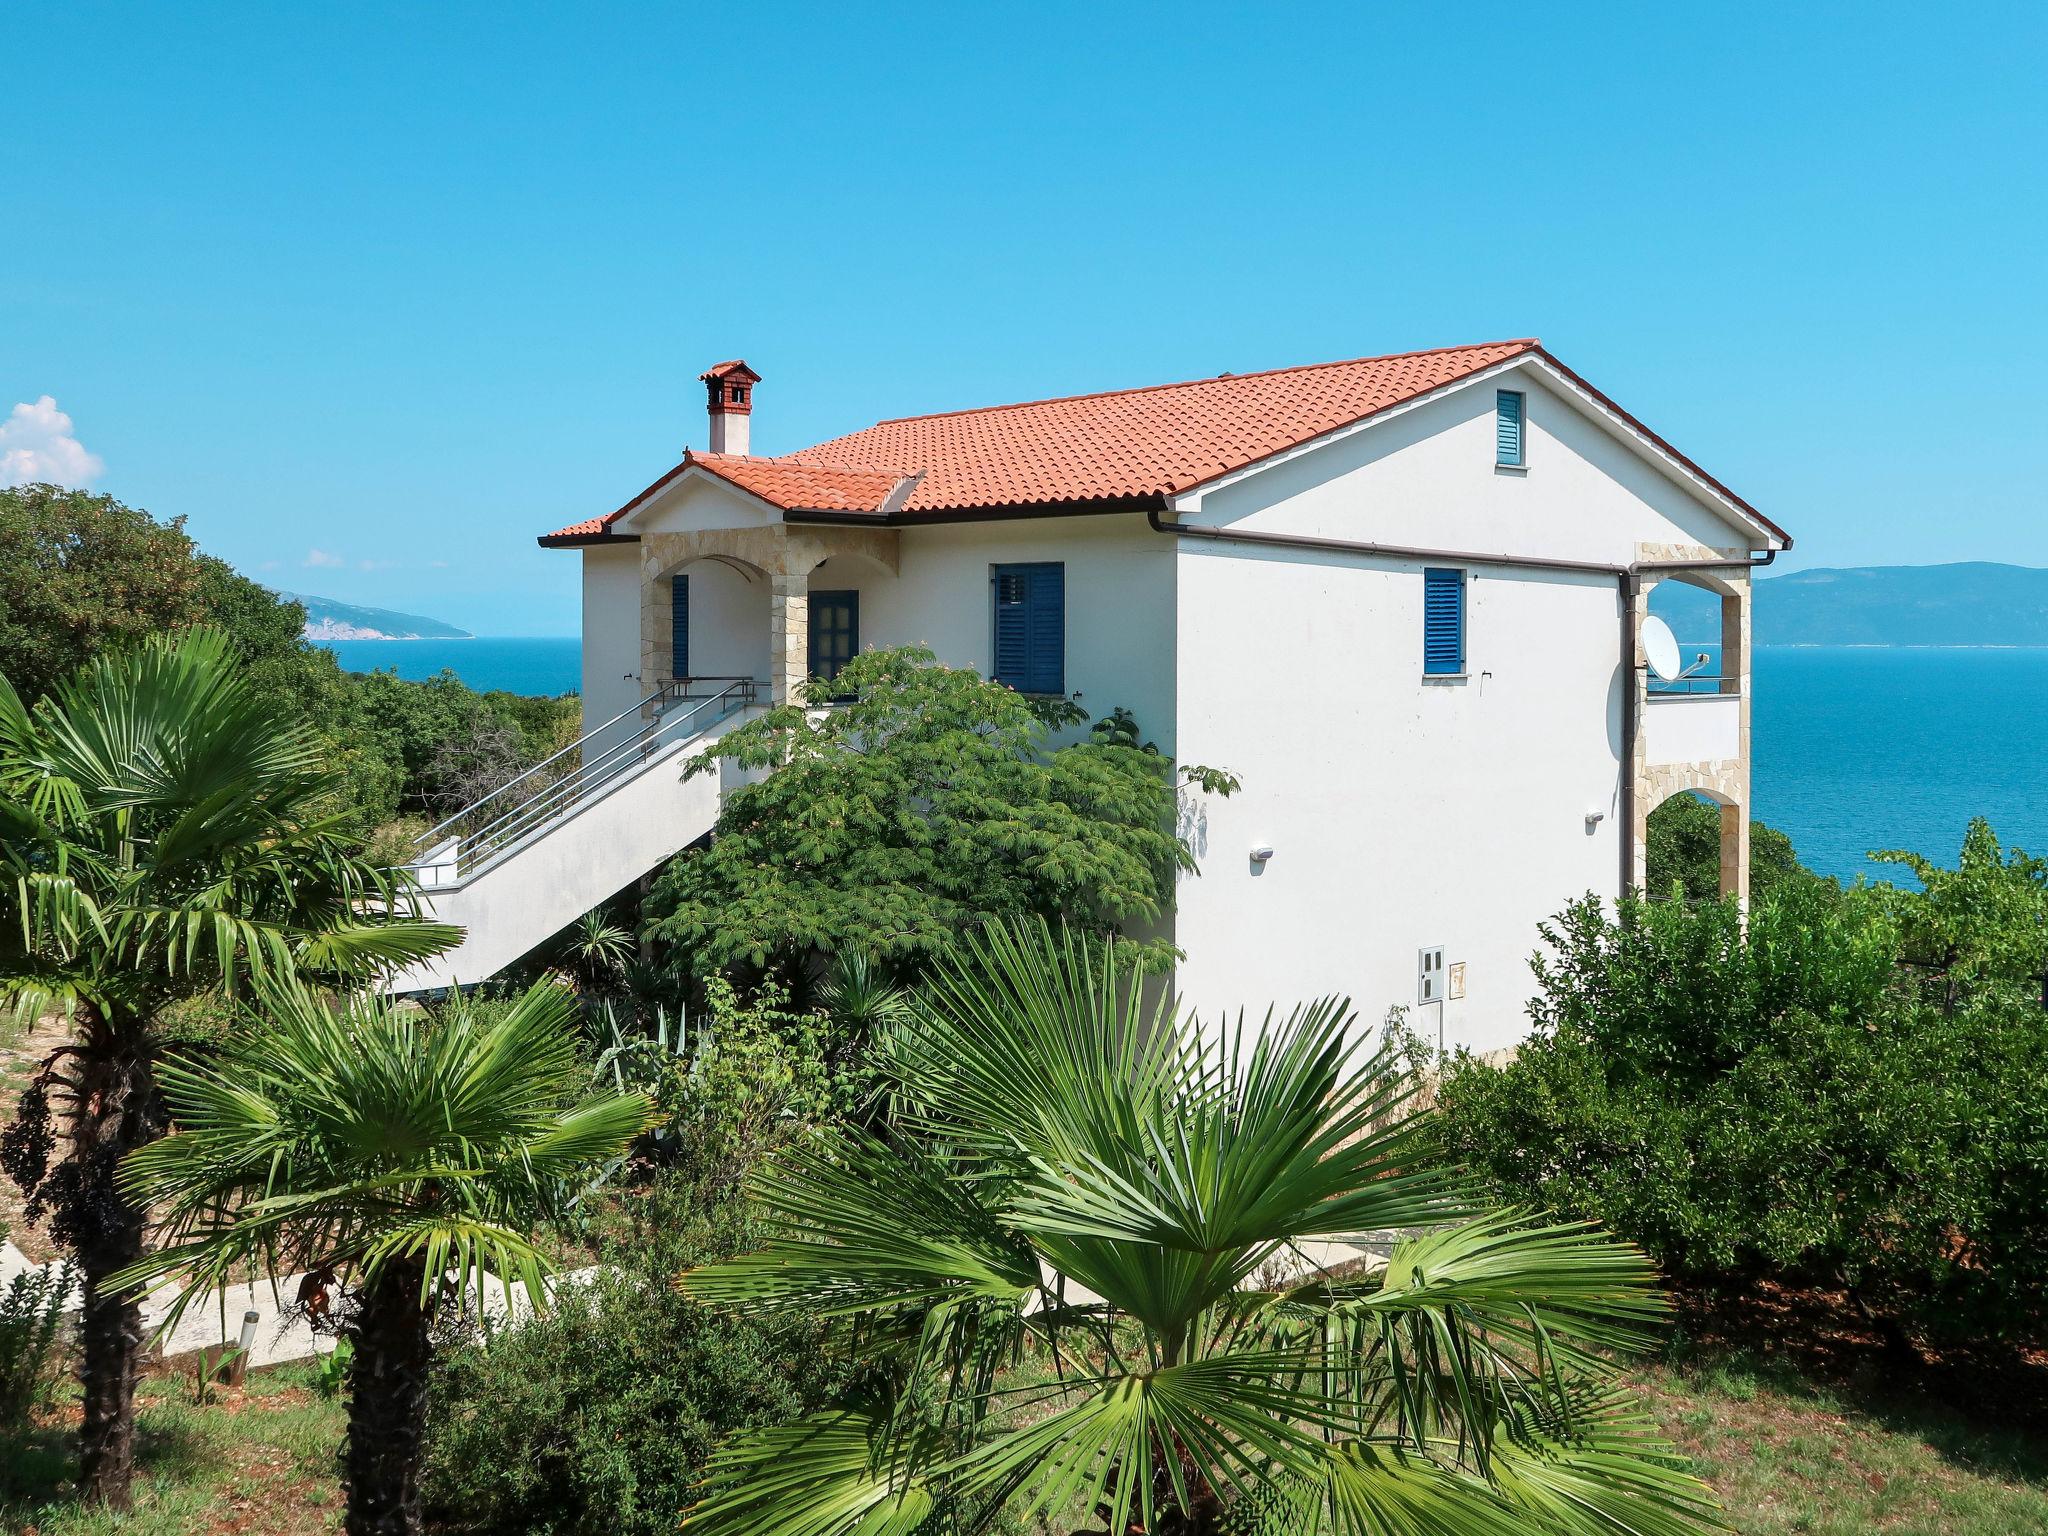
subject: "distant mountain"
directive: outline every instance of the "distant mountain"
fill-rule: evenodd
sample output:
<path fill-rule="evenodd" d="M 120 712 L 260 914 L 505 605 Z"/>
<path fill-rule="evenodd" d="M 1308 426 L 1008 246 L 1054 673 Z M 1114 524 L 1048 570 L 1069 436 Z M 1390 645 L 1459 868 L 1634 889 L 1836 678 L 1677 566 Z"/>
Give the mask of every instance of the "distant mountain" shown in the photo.
<path fill-rule="evenodd" d="M 1985 562 L 1938 565 L 1814 569 L 1757 579 L 1753 620 L 1754 643 L 1762 645 L 2048 646 L 2048 570 Z"/>
<path fill-rule="evenodd" d="M 303 635 L 310 640 L 453 638 L 474 638 L 467 632 L 434 619 L 383 609 L 353 605 L 317 596 L 280 592 L 279 597 L 302 604 L 308 613 Z"/>

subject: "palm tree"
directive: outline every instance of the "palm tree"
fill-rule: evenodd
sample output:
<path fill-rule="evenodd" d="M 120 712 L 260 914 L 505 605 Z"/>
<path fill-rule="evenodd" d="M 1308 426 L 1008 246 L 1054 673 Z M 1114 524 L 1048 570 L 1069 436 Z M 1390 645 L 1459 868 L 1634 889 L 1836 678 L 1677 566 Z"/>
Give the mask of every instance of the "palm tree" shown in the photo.
<path fill-rule="evenodd" d="M 1662 1309 L 1646 1259 L 1602 1234 L 1484 1210 L 1455 1173 L 1431 1161 L 1424 1124 L 1402 1107 L 1408 1088 L 1388 1051 L 1361 1058 L 1349 1007 L 1331 1000 L 1215 1036 L 1175 1029 L 1171 1001 L 1153 1002 L 1109 946 L 1037 927 L 989 928 L 919 989 L 914 1024 L 891 1038 L 907 1107 L 891 1138 L 842 1131 L 788 1146 L 754 1180 L 770 1233 L 760 1251 L 682 1277 L 692 1295 L 723 1307 L 820 1309 L 847 1320 L 867 1365 L 862 1394 L 798 1424 L 743 1434 L 718 1452 L 684 1529 L 707 1536 L 889 1536 L 980 1527 L 1000 1509 L 1114 1533 L 1316 1532 L 1361 1536 L 1694 1531 L 1712 1523 L 1712 1503 L 1614 1383 L 1608 1352 L 1633 1345 Z M 1336 1263 L 1330 1243 L 1362 1250 L 1392 1243 L 1388 1261 Z"/>
<path fill-rule="evenodd" d="M 361 976 L 442 950 L 459 936 L 453 928 L 419 920 L 410 885 L 366 861 L 332 811 L 337 781 L 323 769 L 316 737 L 246 687 L 225 637 L 202 630 L 94 661 L 31 710 L 0 677 L 0 1003 L 26 1018 L 61 1010 L 73 1021 L 72 1039 L 45 1060 L 4 1140 L 6 1168 L 76 1256 L 83 1277 L 81 1483 L 89 1496 L 126 1508 L 133 1461 L 133 1400 L 142 1329 L 136 1301 L 108 1288 L 106 1277 L 141 1258 L 145 1213 L 114 1187 L 119 1158 L 163 1132 L 156 1077 L 160 1023 L 173 1003 L 205 992 L 232 992 L 250 976 L 303 969 L 329 977 Z"/>
<path fill-rule="evenodd" d="M 419 1464 L 433 1321 L 445 1306 L 479 1299 L 485 1275 L 519 1287 L 540 1305 L 547 1262 L 526 1234 L 566 1207 L 644 1128 L 650 1108 L 641 1094 L 585 1095 L 591 1076 L 577 1058 L 574 993 L 548 980 L 510 1004 L 455 1005 L 438 1021 L 364 993 L 333 1009 L 298 979 L 260 982 L 262 1025 L 239 1038 L 215 1065 L 166 1062 L 161 1076 L 177 1130 L 126 1159 L 120 1185 L 129 1199 L 161 1209 L 166 1247 L 119 1278 L 132 1284 L 175 1273 L 184 1285 L 164 1324 L 251 1264 L 274 1276 L 305 1270 L 353 1346 L 345 1469 L 348 1533 L 360 1536 L 420 1530 Z"/>

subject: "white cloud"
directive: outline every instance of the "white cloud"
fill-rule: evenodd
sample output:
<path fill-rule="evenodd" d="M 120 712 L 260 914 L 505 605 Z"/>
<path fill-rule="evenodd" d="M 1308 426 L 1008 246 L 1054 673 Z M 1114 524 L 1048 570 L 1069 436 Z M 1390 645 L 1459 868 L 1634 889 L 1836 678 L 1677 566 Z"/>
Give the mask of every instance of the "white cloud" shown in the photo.
<path fill-rule="evenodd" d="M 311 548 L 301 563 L 305 568 L 337 568 L 346 564 L 344 557 L 316 548 Z"/>
<path fill-rule="evenodd" d="M 5 421 L 0 423 L 0 487 L 45 482 L 68 486 L 83 486 L 97 478 L 104 470 L 103 460 L 86 450 L 74 434 L 73 420 L 58 408 L 53 397 L 45 394 L 33 403 L 17 403 Z"/>

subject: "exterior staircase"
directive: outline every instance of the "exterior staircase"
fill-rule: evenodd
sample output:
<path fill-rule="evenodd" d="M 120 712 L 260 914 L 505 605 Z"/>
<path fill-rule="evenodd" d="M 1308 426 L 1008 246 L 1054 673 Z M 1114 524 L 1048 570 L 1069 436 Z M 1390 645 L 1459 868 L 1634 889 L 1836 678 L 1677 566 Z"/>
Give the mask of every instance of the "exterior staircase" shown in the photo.
<path fill-rule="evenodd" d="M 686 758 L 758 708 L 768 689 L 752 679 L 716 678 L 674 681 L 420 837 L 408 866 L 421 886 L 425 915 L 461 926 L 466 933 L 458 948 L 400 973 L 387 986 L 395 994 L 435 990 L 484 981 L 711 830 L 734 772 L 726 768 L 683 781 Z"/>

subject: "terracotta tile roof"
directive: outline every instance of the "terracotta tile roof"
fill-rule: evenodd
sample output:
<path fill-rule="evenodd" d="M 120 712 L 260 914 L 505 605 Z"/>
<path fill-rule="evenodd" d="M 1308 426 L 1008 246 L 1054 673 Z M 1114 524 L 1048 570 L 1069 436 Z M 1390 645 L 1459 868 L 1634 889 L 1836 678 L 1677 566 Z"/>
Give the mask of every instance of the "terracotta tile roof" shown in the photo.
<path fill-rule="evenodd" d="M 1538 347 L 1532 339 L 1490 344 L 1316 365 L 889 421 L 790 455 L 797 462 L 908 464 L 925 472 L 901 510 L 912 513 L 1175 494 Z"/>
<path fill-rule="evenodd" d="M 790 512 L 890 516 L 1114 503 L 1151 504 L 1525 354 L 1535 353 L 1766 526 L 1775 527 L 1551 357 L 1535 339 L 1517 339 L 891 420 L 778 458 L 757 458 L 689 452 L 676 468 L 612 515 L 572 525 L 542 538 L 543 544 L 572 544 L 604 538 L 612 521 L 694 465 L 717 475 Z"/>
<path fill-rule="evenodd" d="M 735 359 L 717 363 L 697 377 L 702 381 L 716 379 L 722 380 L 735 375 L 743 377 L 746 382 L 759 382 L 760 378 L 743 360 Z"/>

